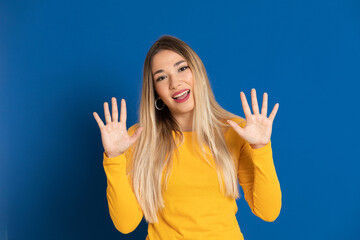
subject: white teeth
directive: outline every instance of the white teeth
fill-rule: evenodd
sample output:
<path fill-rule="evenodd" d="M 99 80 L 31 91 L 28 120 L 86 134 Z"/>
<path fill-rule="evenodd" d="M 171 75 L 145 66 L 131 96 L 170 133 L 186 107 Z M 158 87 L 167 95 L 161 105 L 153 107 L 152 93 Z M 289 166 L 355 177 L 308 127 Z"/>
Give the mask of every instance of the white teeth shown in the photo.
<path fill-rule="evenodd" d="M 190 90 L 186 90 L 188 91 L 185 91 L 173 97 L 174 98 L 178 98 L 188 93 Z"/>

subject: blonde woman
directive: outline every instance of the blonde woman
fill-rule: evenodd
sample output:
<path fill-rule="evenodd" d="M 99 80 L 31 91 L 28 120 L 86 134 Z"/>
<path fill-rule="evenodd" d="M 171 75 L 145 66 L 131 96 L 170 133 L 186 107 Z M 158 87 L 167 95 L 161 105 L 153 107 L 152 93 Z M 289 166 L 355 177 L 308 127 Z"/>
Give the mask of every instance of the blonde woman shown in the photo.
<path fill-rule="evenodd" d="M 172 36 L 162 36 L 151 47 L 146 57 L 143 70 L 143 84 L 141 97 L 139 123 L 127 129 L 126 124 L 127 113 L 125 99 L 121 100 L 120 120 L 118 117 L 118 108 L 116 99 L 112 97 L 112 116 L 110 113 L 108 103 L 104 103 L 106 126 L 97 113 L 93 113 L 100 129 L 104 149 L 103 164 L 107 179 L 107 197 L 110 216 L 117 230 L 125 234 L 135 230 L 143 218 L 148 222 L 148 233 L 146 240 L 195 239 L 217 240 L 244 239 L 236 218 L 237 205 L 235 200 L 239 198 L 238 182 L 243 189 L 246 201 L 254 214 L 265 221 L 273 221 L 278 217 L 281 207 L 281 192 L 273 161 L 271 143 L 272 125 L 279 106 L 277 103 L 267 118 L 268 95 L 264 92 L 261 113 L 259 111 L 255 89 L 251 90 L 252 115 L 244 93 L 240 93 L 245 119 L 237 116 L 225 110 L 215 101 L 203 63 L 198 56 L 186 43 Z"/>

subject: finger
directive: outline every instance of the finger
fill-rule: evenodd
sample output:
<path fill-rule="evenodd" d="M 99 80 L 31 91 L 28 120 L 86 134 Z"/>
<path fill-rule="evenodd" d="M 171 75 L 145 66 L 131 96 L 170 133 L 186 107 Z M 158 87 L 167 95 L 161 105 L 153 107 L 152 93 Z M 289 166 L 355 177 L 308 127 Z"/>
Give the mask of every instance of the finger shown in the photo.
<path fill-rule="evenodd" d="M 251 111 L 248 104 L 245 94 L 242 92 L 241 91 L 240 95 L 242 103 L 243 110 L 245 115 L 246 119 L 250 118 L 251 114 Z"/>
<path fill-rule="evenodd" d="M 120 121 L 126 128 L 127 112 L 125 99 L 122 99 L 121 102 L 121 108 L 120 117 Z"/>
<path fill-rule="evenodd" d="M 108 104 L 106 101 L 104 104 L 104 109 L 105 119 L 107 124 L 110 123 L 111 123 L 111 117 Z"/>
<path fill-rule="evenodd" d="M 243 136 L 243 131 L 244 131 L 238 124 L 231 120 L 227 120 L 227 121 L 234 130 L 241 136 Z"/>
<path fill-rule="evenodd" d="M 251 92 L 252 105 L 253 113 L 255 114 L 259 114 L 259 110 L 257 98 L 256 94 L 256 90 L 253 88 Z"/>
<path fill-rule="evenodd" d="M 269 117 L 270 120 L 273 121 L 275 117 L 279 107 L 279 103 L 275 104 L 275 105 Z"/>
<path fill-rule="evenodd" d="M 261 114 L 262 115 L 265 117 L 267 117 L 268 100 L 268 94 L 265 92 L 263 95 L 263 100 Z"/>
<path fill-rule="evenodd" d="M 95 112 L 93 112 L 93 115 L 98 124 L 99 128 L 101 129 L 105 126 L 98 114 Z"/>
<path fill-rule="evenodd" d="M 131 144 L 133 144 L 139 137 L 143 129 L 142 127 L 138 127 L 140 128 L 136 129 L 135 133 L 130 137 Z"/>
<path fill-rule="evenodd" d="M 112 100 L 112 117 L 113 121 L 117 122 L 118 120 L 118 111 L 117 102 L 115 97 L 113 97 Z"/>

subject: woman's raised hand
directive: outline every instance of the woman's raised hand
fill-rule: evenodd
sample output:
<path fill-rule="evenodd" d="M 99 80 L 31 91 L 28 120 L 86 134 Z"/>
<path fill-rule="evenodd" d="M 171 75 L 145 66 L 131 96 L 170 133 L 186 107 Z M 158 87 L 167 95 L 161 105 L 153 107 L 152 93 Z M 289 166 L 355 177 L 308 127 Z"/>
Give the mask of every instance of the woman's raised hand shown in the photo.
<path fill-rule="evenodd" d="M 132 136 L 129 136 L 126 126 L 126 120 L 127 116 L 126 109 L 126 103 L 124 99 L 121 100 L 121 104 L 120 121 L 118 121 L 118 109 L 116 99 L 114 96 L 112 99 L 112 117 L 110 114 L 109 107 L 107 102 L 104 103 L 104 109 L 106 124 L 105 126 L 98 114 L 95 112 L 93 113 L 94 117 L 97 122 L 101 132 L 102 141 L 105 152 L 106 155 L 110 158 L 118 156 L 124 153 L 138 138 L 142 130 L 142 127 L 139 127 Z"/>
<path fill-rule="evenodd" d="M 252 89 L 251 94 L 253 114 L 252 115 L 244 93 L 242 91 L 240 94 L 242 105 L 246 119 L 246 124 L 243 128 L 234 122 L 230 120 L 228 120 L 229 123 L 238 134 L 250 144 L 252 148 L 261 148 L 269 143 L 272 131 L 272 125 L 280 104 L 276 103 L 274 107 L 268 118 L 267 117 L 268 97 L 267 93 L 264 93 L 263 98 L 263 103 L 262 108 L 260 114 L 255 89 Z"/>

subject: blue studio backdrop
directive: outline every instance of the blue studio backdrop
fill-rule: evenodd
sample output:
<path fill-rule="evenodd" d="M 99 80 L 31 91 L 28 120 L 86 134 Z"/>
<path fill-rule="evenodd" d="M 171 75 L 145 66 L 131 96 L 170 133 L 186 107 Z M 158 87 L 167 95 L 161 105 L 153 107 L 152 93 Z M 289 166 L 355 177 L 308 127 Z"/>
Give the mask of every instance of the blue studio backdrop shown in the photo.
<path fill-rule="evenodd" d="M 99 129 L 92 112 L 97 112 L 104 121 L 103 102 L 111 102 L 111 97 L 127 99 L 128 127 L 137 122 L 142 80 L 142 67 L 147 52 L 154 41 L 164 34 L 176 36 L 190 45 L 204 62 L 216 99 L 226 109 L 244 117 L 239 94 L 243 90 L 250 103 L 250 88 L 256 88 L 260 106 L 263 92 L 269 93 L 269 114 L 277 102 L 279 109 L 273 125 L 272 140 L 274 161 L 282 191 L 282 209 L 279 217 L 273 222 L 264 222 L 253 214 L 242 196 L 237 202 L 239 209 L 236 216 L 246 240 L 265 239 L 292 240 L 313 239 L 359 239 L 358 221 L 360 196 L 359 166 L 359 125 L 358 85 L 360 78 L 360 2 L 348 0 L 194 1 L 79 1 L 1 0 L 0 5 L 0 173 L 0 239 L 145 239 L 148 225 L 144 219 L 135 231 L 126 235 L 117 231 L 110 218 L 106 198 L 106 178 L 102 164 L 103 149 Z"/>

